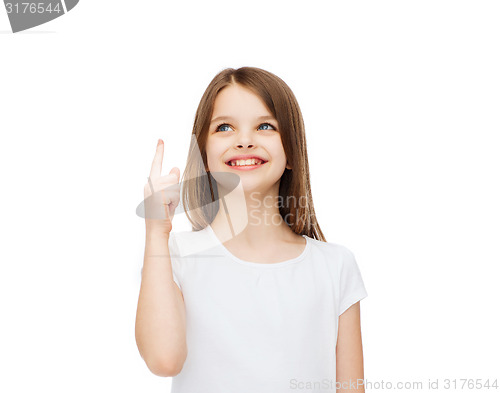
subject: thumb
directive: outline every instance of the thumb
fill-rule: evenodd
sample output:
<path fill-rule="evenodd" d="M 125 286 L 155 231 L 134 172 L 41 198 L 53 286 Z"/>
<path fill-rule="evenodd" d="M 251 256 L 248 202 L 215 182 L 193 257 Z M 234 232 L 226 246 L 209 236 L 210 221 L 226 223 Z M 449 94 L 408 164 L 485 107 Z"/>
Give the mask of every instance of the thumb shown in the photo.
<path fill-rule="evenodd" d="M 177 167 L 173 167 L 169 173 L 169 175 L 174 174 L 176 175 L 177 181 L 178 183 L 180 179 L 180 169 Z"/>

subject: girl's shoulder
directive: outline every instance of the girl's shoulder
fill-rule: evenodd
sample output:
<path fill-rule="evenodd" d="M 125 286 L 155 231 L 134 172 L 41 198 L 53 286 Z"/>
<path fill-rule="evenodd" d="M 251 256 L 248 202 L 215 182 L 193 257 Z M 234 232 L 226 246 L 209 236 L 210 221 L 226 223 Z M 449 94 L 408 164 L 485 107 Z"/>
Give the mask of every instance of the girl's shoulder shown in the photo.
<path fill-rule="evenodd" d="M 216 246 L 217 242 L 211 237 L 207 227 L 198 231 L 187 230 L 171 232 L 169 239 L 169 247 L 174 250 L 180 257 L 196 254 L 208 252 Z"/>
<path fill-rule="evenodd" d="M 307 236 L 309 242 L 317 249 L 323 252 L 328 253 L 338 254 L 339 256 L 351 253 L 350 249 L 343 245 L 339 243 L 333 242 L 327 242 L 312 238 Z"/>
<path fill-rule="evenodd" d="M 338 268 L 341 269 L 343 265 L 355 263 L 355 257 L 352 251 L 347 247 L 339 243 L 333 242 L 327 242 L 312 238 L 308 237 L 308 241 L 310 242 L 312 251 L 311 256 L 318 258 L 322 257 L 326 260 L 328 264 L 334 265 Z"/>

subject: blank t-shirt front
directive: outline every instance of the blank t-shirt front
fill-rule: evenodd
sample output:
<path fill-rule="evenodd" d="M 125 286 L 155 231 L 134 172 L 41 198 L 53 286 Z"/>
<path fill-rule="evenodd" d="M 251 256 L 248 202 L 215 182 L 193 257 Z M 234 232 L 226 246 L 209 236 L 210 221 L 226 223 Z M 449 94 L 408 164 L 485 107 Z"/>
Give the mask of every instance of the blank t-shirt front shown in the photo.
<path fill-rule="evenodd" d="M 368 295 L 353 253 L 344 246 L 317 240 L 303 235 L 307 242 L 304 251 L 296 258 L 281 262 L 268 264 L 245 261 L 234 256 L 219 240 L 210 225 L 199 231 L 172 232 L 169 241 L 174 280 L 183 293 L 186 310 L 186 334 L 188 354 L 181 372 L 172 378 L 172 393 L 280 393 L 302 391 L 314 392 L 325 391 L 334 392 L 336 379 L 336 347 L 339 316 L 352 305 Z"/>

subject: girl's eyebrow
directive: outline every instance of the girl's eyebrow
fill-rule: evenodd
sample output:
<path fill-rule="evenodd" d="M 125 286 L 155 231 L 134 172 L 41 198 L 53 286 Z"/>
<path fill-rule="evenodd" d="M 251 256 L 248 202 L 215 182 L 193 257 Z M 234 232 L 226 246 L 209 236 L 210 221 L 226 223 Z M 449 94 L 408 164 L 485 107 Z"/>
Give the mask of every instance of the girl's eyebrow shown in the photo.
<path fill-rule="evenodd" d="M 225 119 L 234 121 L 235 119 L 230 116 L 220 116 L 211 120 L 211 124 L 217 121 Z M 277 120 L 272 116 L 267 115 L 263 116 L 257 117 L 257 120 Z"/>

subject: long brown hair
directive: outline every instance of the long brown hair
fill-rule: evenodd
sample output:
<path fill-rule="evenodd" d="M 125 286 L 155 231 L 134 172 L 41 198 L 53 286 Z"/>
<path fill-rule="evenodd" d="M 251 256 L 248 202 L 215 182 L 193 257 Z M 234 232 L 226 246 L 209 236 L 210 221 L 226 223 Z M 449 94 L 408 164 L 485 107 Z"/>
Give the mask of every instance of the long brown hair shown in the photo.
<path fill-rule="evenodd" d="M 280 204 L 279 212 L 285 221 L 295 233 L 326 242 L 315 215 L 310 185 L 309 170 L 304 123 L 298 103 L 292 91 L 282 79 L 268 71 L 253 67 L 243 67 L 238 69 L 228 68 L 218 73 L 209 84 L 200 101 L 195 117 L 186 167 L 182 177 L 182 204 L 194 231 L 203 229 L 212 222 L 219 209 L 217 183 L 207 170 L 206 143 L 215 100 L 219 92 L 228 85 L 237 84 L 249 89 L 261 98 L 268 109 L 277 120 L 284 151 L 292 170 L 285 169 L 280 181 L 279 194 L 282 201 L 293 200 L 293 207 L 286 203 Z M 202 161 L 197 159 L 200 152 Z"/>

